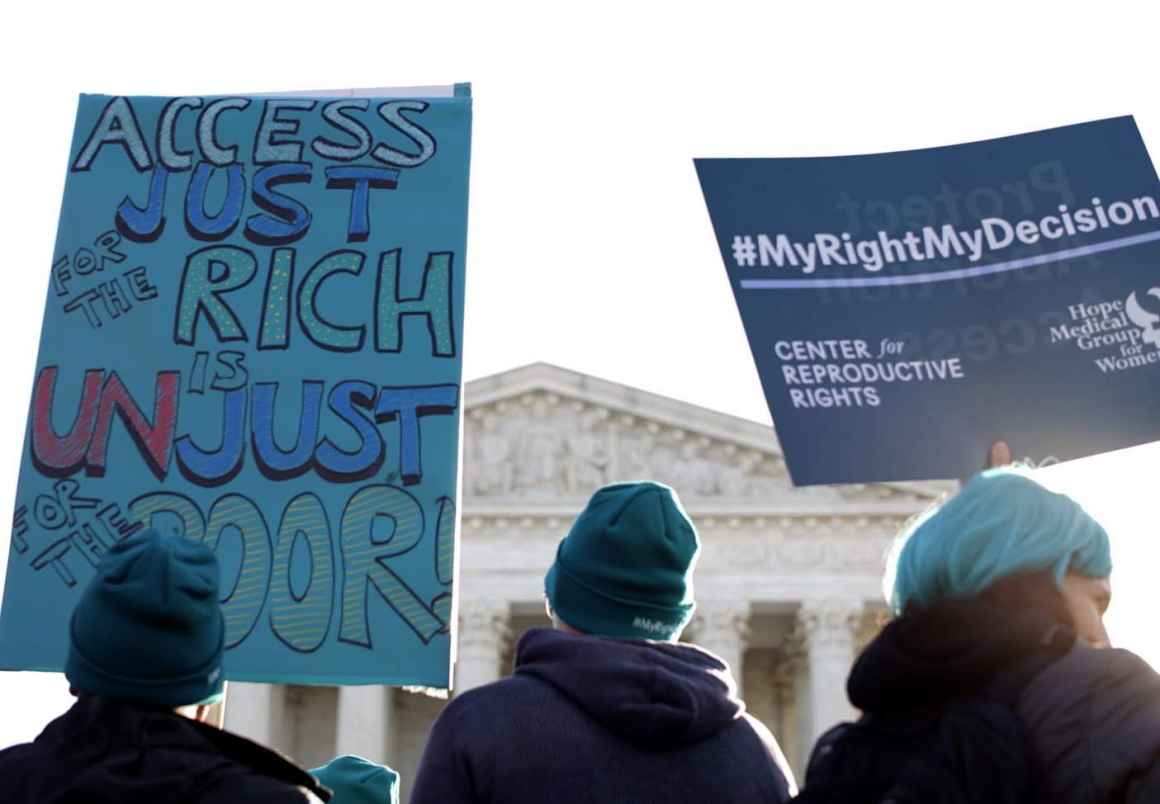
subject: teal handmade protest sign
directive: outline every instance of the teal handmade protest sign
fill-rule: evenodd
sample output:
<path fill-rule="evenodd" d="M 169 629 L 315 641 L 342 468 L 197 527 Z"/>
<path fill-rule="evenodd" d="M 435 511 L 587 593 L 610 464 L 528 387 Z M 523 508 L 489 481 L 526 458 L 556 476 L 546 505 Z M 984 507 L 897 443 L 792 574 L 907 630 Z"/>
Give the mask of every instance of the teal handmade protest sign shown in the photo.
<path fill-rule="evenodd" d="M 276 682 L 408 684 L 447 687 L 449 682 L 471 102 L 466 85 L 434 91 L 385 91 L 258 97 L 82 97 L 77 114 L 22 461 L 0 627 L 0 667 L 57 671 L 63 664 L 70 611 L 105 549 L 145 525 L 203 541 L 216 551 L 221 565 L 229 679 Z"/>

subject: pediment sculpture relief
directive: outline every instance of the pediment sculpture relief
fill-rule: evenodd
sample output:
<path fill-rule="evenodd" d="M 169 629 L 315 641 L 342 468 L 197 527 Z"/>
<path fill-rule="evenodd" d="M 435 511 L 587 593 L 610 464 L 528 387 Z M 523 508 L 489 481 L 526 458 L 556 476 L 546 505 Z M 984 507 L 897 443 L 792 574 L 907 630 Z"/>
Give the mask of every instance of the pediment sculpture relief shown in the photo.
<path fill-rule="evenodd" d="M 465 430 L 465 493 L 477 497 L 539 498 L 584 497 L 603 484 L 624 480 L 649 478 L 670 484 L 685 498 L 704 497 L 744 498 L 784 493 L 790 486 L 784 468 L 775 452 L 763 452 L 630 414 L 626 414 L 550 394 L 525 394 L 519 399 L 469 410 Z"/>

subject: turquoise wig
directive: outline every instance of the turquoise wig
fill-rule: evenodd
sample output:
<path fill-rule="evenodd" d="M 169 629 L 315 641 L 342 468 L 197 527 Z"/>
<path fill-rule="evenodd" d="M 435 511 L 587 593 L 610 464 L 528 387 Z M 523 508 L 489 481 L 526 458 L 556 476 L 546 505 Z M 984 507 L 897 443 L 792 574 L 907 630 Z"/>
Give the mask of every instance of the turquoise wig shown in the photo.
<path fill-rule="evenodd" d="M 1071 498 L 1048 491 L 1030 477 L 1025 469 L 1003 467 L 974 475 L 956 496 L 920 516 L 905 529 L 894 549 L 885 580 L 885 590 L 895 613 L 902 613 L 911 603 L 925 607 L 945 597 L 974 597 L 1002 578 L 1023 573 L 1050 571 L 1058 585 L 1069 571 L 1101 579 L 1110 575 L 1112 568 L 1109 540 L 1106 531 Z"/>

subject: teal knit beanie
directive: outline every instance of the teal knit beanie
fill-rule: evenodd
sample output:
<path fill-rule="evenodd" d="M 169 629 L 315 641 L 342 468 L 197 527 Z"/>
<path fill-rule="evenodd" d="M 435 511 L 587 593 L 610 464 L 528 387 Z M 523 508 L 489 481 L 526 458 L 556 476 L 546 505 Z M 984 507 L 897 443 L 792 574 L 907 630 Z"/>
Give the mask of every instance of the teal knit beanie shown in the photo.
<path fill-rule="evenodd" d="M 388 767 L 377 764 L 357 756 L 345 755 L 336 758 L 311 772 L 322 784 L 333 792 L 330 804 L 399 804 L 398 773 Z"/>
<path fill-rule="evenodd" d="M 175 707 L 202 702 L 222 693 L 222 662 L 225 629 L 219 602 L 219 572 L 215 555 L 204 545 L 182 537 L 163 536 L 150 528 L 111 546 L 73 611 L 70 627 L 70 647 L 64 673 L 74 689 L 81 693 L 145 705 Z"/>
<path fill-rule="evenodd" d="M 609 485 L 596 492 L 559 546 L 556 559 L 545 578 L 545 592 L 551 608 L 567 624 L 586 633 L 610 637 L 670 640 L 678 636 L 694 612 L 692 571 L 700 548 L 695 529 L 672 488 L 650 481 Z"/>
<path fill-rule="evenodd" d="M 884 589 L 895 611 L 900 614 L 912 603 L 925 608 L 944 598 L 974 597 L 1004 577 L 1049 570 L 1058 586 L 1070 570 L 1095 578 L 1107 578 L 1112 570 L 1110 540 L 1104 528 L 1070 497 L 1049 491 L 1037 482 L 1026 468 L 1016 466 L 991 469 L 974 475 L 955 496 L 918 517 L 906 528 L 888 563 Z"/>

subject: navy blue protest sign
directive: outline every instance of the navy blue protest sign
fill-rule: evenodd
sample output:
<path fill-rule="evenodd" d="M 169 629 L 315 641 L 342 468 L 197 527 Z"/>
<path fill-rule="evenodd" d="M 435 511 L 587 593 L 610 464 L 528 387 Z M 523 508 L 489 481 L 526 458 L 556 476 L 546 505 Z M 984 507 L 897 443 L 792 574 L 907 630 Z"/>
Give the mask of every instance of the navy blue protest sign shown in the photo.
<path fill-rule="evenodd" d="M 832 158 L 696 160 L 696 166 L 723 259 L 792 478 L 797 485 L 963 477 L 981 466 L 990 443 L 1005 438 L 1020 458 L 1065 460 L 1160 439 L 1160 195 L 1157 176 L 1132 118 L 1124 117 L 981 142 L 906 152 Z"/>
<path fill-rule="evenodd" d="M 147 525 L 208 544 L 220 561 L 228 679 L 292 683 L 383 683 L 449 687 L 471 101 L 467 85 L 415 92 L 390 90 L 309 95 L 156 98 L 82 95 L 75 124 L 22 460 L 0 626 L 0 668 L 58 671 L 65 659 L 69 613 L 110 545 Z"/>

